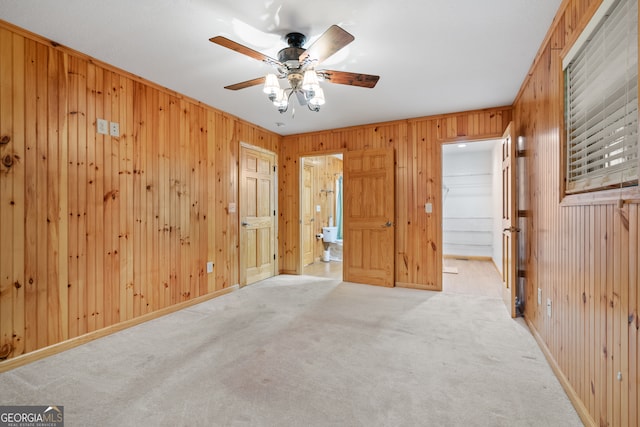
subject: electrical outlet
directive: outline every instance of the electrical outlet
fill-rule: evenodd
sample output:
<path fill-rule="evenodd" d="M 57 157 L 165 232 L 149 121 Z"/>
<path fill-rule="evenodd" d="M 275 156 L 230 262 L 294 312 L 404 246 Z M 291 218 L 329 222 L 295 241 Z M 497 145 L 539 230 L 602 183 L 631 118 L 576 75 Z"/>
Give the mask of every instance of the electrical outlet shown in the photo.
<path fill-rule="evenodd" d="M 97 119 L 97 133 L 99 134 L 106 135 L 109 133 L 108 130 L 108 121 L 104 119 Z"/>
<path fill-rule="evenodd" d="M 431 214 L 433 211 L 433 204 L 430 202 L 429 202 L 425 204 L 425 213 Z"/>
<path fill-rule="evenodd" d="M 542 303 L 542 289 L 540 288 L 538 288 L 537 293 L 537 299 L 538 305 L 541 305 Z"/>
<path fill-rule="evenodd" d="M 207 270 L 207 273 L 213 273 L 214 263 L 210 261 L 211 262 L 207 262 L 206 266 Z"/>
<path fill-rule="evenodd" d="M 119 128 L 119 124 L 116 122 L 110 122 L 110 125 L 109 132 L 112 137 L 119 137 L 120 135 Z"/>
<path fill-rule="evenodd" d="M 547 315 L 550 319 L 552 315 L 552 301 L 549 299 L 547 299 Z"/>

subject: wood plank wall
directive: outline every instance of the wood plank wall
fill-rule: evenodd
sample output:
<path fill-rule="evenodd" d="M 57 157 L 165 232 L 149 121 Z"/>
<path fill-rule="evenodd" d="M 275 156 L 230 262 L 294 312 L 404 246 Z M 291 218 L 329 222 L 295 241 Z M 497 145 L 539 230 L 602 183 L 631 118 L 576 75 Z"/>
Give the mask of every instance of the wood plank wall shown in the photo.
<path fill-rule="evenodd" d="M 524 83 L 514 106 L 515 135 L 523 136 L 525 141 L 526 186 L 529 190 L 525 199 L 527 245 L 525 257 L 526 275 L 525 316 L 548 355 L 586 424 L 606 426 L 640 426 L 640 373 L 639 306 L 640 222 L 638 189 L 584 197 L 571 197 L 561 203 L 563 108 L 563 84 L 561 58 L 563 50 L 570 46 L 600 4 L 601 0 L 566 0 L 562 5 L 527 79 Z M 552 303 L 552 316 L 548 317 L 546 309 L 547 297 Z M 538 287 L 542 292 L 542 305 L 537 302 Z"/>
<path fill-rule="evenodd" d="M 238 150 L 240 140 L 277 152 L 281 137 L 36 36 L 0 21 L 0 137 L 11 141 L 0 145 L 0 359 L 12 358 L 238 284 L 238 217 L 228 212 L 229 202 L 237 203 Z M 120 138 L 97 134 L 96 118 L 120 123 Z M 215 261 L 214 274 L 205 274 L 207 260 Z"/>
<path fill-rule="evenodd" d="M 424 289 L 438 290 L 442 288 L 442 234 L 441 229 L 442 213 L 440 203 L 442 199 L 441 170 L 441 144 L 464 140 L 492 139 L 501 137 L 511 118 L 511 106 L 490 109 L 427 117 L 283 137 L 280 154 L 279 199 L 280 214 L 279 221 L 280 247 L 279 251 L 281 272 L 300 273 L 299 222 L 299 159 L 303 156 L 349 151 L 390 147 L 394 149 L 396 161 L 396 244 L 395 277 L 396 285 Z M 423 205 L 431 201 L 434 206 L 434 214 L 425 214 Z"/>

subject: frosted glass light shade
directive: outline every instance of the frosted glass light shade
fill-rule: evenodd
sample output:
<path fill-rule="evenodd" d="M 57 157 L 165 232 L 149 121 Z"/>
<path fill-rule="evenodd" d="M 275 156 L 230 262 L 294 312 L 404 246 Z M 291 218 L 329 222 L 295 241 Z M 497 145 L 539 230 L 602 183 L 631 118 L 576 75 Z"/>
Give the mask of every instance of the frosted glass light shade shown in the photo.
<path fill-rule="evenodd" d="M 304 74 L 302 86 L 302 89 L 306 91 L 312 91 L 314 92 L 319 89 L 319 84 L 317 76 L 315 70 L 307 70 Z"/>
<path fill-rule="evenodd" d="M 284 90 L 279 88 L 274 101 L 273 102 L 274 106 L 275 106 L 280 109 L 281 108 L 286 108 L 288 104 L 288 98 Z"/>
<path fill-rule="evenodd" d="M 325 104 L 325 100 L 324 93 L 322 89 L 323 88 L 318 87 L 315 91 L 314 97 L 310 99 L 309 102 L 312 106 L 320 106 Z"/>
<path fill-rule="evenodd" d="M 265 83 L 263 88 L 263 92 L 269 95 L 276 95 L 280 89 L 280 86 L 277 77 L 273 74 L 269 74 L 268 73 L 265 79 Z"/>

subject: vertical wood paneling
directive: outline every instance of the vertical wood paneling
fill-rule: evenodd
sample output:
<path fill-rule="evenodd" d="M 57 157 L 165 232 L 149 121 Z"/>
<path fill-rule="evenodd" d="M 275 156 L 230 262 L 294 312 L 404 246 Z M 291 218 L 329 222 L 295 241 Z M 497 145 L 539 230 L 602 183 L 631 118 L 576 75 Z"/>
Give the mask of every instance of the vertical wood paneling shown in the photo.
<path fill-rule="evenodd" d="M 32 124 L 36 123 L 37 99 L 37 66 L 36 43 L 26 39 L 25 54 L 25 81 L 32 83 L 24 86 L 25 90 L 25 172 L 25 200 L 25 224 L 29 224 L 25 229 L 25 258 L 24 262 L 25 280 L 25 307 L 38 307 L 38 261 L 37 257 L 38 245 L 38 230 L 44 221 L 39 221 L 36 197 L 38 193 L 37 182 L 37 140 L 36 127 Z M 24 310 L 25 323 L 24 354 L 33 351 L 37 344 L 37 310 Z"/>
<path fill-rule="evenodd" d="M 511 110 L 507 107 L 416 119 L 284 137 L 280 151 L 279 203 L 280 207 L 279 231 L 280 237 L 280 272 L 300 273 L 299 222 L 299 158 L 302 156 L 342 151 L 372 149 L 390 147 L 395 149 L 396 199 L 396 235 L 395 280 L 397 285 L 436 290 L 442 287 L 441 210 L 441 144 L 459 140 L 499 138 L 511 119 Z M 434 214 L 424 214 L 424 204 L 428 202 L 434 203 Z"/>
<path fill-rule="evenodd" d="M 584 421 L 589 424 L 624 426 L 638 426 L 638 286 L 640 282 L 638 275 L 638 194 L 618 204 L 617 195 L 600 200 L 569 198 L 562 203 L 561 185 L 563 114 L 563 79 L 561 65 L 561 53 L 577 36 L 601 2 L 597 0 L 566 0 L 515 102 L 514 117 L 518 135 L 525 137 L 527 153 L 526 161 L 529 214 L 526 219 L 530 257 L 526 264 L 526 286 L 525 317 L 542 338 L 553 362 L 560 369 Z M 546 298 L 552 299 L 552 317 L 546 315 Z M 543 300 L 539 306 L 536 297 L 538 288 L 542 290 Z"/>
<path fill-rule="evenodd" d="M 0 22 L 0 136 L 10 136 L 10 143 L 0 145 L 0 160 L 13 163 L 8 167 L 0 164 L 0 235 L 9 236 L 0 247 L 0 357 L 12 358 L 189 300 L 238 283 L 238 214 L 228 211 L 229 203 L 237 203 L 238 152 L 239 140 L 277 152 L 281 137 L 72 51 Z M 97 118 L 120 124 L 120 136 L 97 134 Z M 214 274 L 205 274 L 207 260 L 215 261 Z"/>

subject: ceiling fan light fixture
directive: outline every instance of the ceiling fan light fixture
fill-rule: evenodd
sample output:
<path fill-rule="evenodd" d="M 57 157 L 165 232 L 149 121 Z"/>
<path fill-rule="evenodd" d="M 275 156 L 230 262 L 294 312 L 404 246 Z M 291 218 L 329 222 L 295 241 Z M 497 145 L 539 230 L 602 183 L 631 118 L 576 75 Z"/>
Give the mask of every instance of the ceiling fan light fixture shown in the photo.
<path fill-rule="evenodd" d="M 313 96 L 308 102 L 311 107 L 316 107 L 315 111 L 316 111 L 320 108 L 319 107 L 325 104 L 325 100 L 324 93 L 322 89 L 323 88 L 318 87 L 315 91 Z"/>
<path fill-rule="evenodd" d="M 275 95 L 275 99 L 273 100 L 273 104 L 281 113 L 287 110 L 288 106 L 288 97 L 284 89 L 279 89 L 278 93 Z"/>
<path fill-rule="evenodd" d="M 302 89 L 309 92 L 315 92 L 320 88 L 318 78 L 316 73 L 314 69 L 310 69 L 305 71 L 302 85 Z"/>
<path fill-rule="evenodd" d="M 265 83 L 263 88 L 263 92 L 268 95 L 271 100 L 273 101 L 281 89 L 277 78 L 275 74 L 269 72 L 265 79 Z"/>
<path fill-rule="evenodd" d="M 379 76 L 323 69 L 315 70 L 318 65 L 353 41 L 355 37 L 337 25 L 332 25 L 318 38 L 310 46 L 302 47 L 307 39 L 302 33 L 292 32 L 286 35 L 287 46 L 279 51 L 276 59 L 222 36 L 216 36 L 209 39 L 211 42 L 272 66 L 276 69 L 276 73 L 270 73 L 265 76 L 226 86 L 225 89 L 238 90 L 262 84 L 264 92 L 272 104 L 282 113 L 286 112 L 289 106 L 289 98 L 295 93 L 300 105 L 306 105 L 311 111 L 318 112 L 321 106 L 325 104 L 325 96 L 323 90 L 320 86 L 320 82 L 336 83 L 346 85 L 373 88 L 377 83 Z M 288 82 L 283 89 L 280 84 L 279 79 L 286 79 Z"/>

